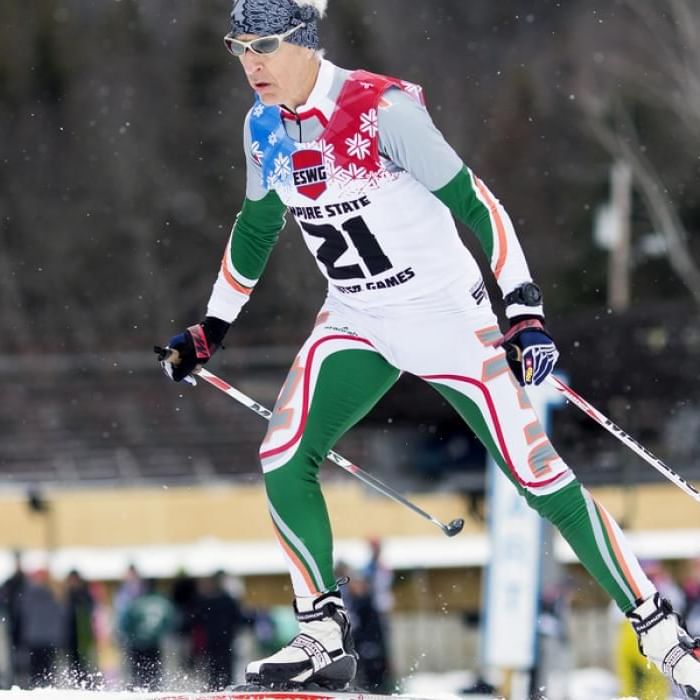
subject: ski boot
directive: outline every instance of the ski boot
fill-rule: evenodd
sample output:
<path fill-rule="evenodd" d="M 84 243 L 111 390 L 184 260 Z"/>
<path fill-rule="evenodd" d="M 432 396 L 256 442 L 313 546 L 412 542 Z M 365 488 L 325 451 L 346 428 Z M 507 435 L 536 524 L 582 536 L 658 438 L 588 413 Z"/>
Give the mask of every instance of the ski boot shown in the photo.
<path fill-rule="evenodd" d="M 355 677 L 357 665 L 357 657 L 351 635 L 349 619 L 339 592 L 330 592 L 313 599 L 298 598 L 293 605 L 301 632 L 287 645 L 269 657 L 249 663 L 246 668 L 246 683 L 270 689 L 297 689 L 312 686 L 335 690 L 345 689 Z"/>
<path fill-rule="evenodd" d="M 691 637 L 683 627 L 678 615 L 674 612 L 669 602 L 656 593 L 641 604 L 627 615 L 638 636 L 640 652 L 649 659 L 684 692 L 685 697 L 693 699 L 700 698 L 700 639 Z"/>

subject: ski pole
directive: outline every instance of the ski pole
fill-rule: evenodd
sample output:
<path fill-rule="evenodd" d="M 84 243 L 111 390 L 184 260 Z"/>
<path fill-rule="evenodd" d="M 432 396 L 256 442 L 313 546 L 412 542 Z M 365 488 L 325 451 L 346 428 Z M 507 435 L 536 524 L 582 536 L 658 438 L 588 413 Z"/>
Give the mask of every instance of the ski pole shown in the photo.
<path fill-rule="evenodd" d="M 568 400 L 585 413 L 658 471 L 696 501 L 700 502 L 700 493 L 697 489 L 618 426 L 594 407 L 558 378 L 550 374 L 546 380 Z"/>
<path fill-rule="evenodd" d="M 462 531 L 464 524 L 464 519 L 456 518 L 445 524 L 370 474 L 332 450 L 326 456 L 332 462 L 354 476 L 367 485 L 385 496 L 406 507 L 439 527 L 446 536 L 452 537 Z M 200 368 L 194 371 L 197 376 L 264 418 L 269 420 L 272 414 L 270 410 L 204 368 Z"/>

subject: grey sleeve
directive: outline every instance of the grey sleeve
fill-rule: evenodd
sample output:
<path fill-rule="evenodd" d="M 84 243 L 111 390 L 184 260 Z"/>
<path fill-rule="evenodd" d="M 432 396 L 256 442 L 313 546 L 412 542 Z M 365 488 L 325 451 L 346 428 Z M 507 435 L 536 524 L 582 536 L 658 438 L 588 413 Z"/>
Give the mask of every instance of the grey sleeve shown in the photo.
<path fill-rule="evenodd" d="M 447 142 L 441 133 L 434 124 L 426 108 L 399 88 L 393 87 L 386 91 L 384 100 L 378 111 L 378 130 L 381 153 L 398 166 L 409 173 L 429 190 L 433 192 L 443 187 L 457 175 L 463 167 L 462 159 Z"/>
<path fill-rule="evenodd" d="M 258 201 L 264 198 L 268 192 L 264 187 L 262 183 L 262 171 L 260 166 L 253 157 L 252 152 L 252 139 L 250 127 L 250 118 L 251 112 L 249 111 L 246 116 L 244 121 L 243 136 L 243 146 L 245 155 L 246 167 L 246 198 L 253 201 Z"/>

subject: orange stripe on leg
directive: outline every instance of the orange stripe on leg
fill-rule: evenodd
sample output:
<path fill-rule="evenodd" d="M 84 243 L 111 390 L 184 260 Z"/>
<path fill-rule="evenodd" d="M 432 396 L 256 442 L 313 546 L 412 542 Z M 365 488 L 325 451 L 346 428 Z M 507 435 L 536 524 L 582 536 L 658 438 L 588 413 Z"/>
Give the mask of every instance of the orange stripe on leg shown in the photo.
<path fill-rule="evenodd" d="M 614 531 L 609 514 L 604 508 L 594 501 L 598 513 L 600 517 L 612 546 L 617 560 L 622 570 L 622 572 L 636 599 L 642 599 L 642 594 L 631 573 L 623 556 L 622 551 Z"/>
<path fill-rule="evenodd" d="M 273 435 L 280 430 L 286 430 L 291 426 L 294 415 L 294 408 L 292 405 L 295 395 L 303 377 L 304 369 L 300 364 L 301 356 L 297 356 L 279 395 L 278 399 L 273 410 L 273 414 L 270 419 L 267 432 L 261 446 L 262 449 L 270 442 Z"/>
<path fill-rule="evenodd" d="M 289 546 L 286 542 L 273 521 L 274 531 L 280 545 L 285 552 L 296 569 L 304 580 L 310 593 L 315 596 L 320 594 L 311 578 L 309 573 L 303 565 L 294 551 Z"/>

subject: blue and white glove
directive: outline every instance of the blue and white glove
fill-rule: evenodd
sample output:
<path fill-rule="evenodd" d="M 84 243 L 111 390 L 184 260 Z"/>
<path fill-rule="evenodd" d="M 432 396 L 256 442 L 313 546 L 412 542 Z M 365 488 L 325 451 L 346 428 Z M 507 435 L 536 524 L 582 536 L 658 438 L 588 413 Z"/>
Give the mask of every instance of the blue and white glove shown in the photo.
<path fill-rule="evenodd" d="M 526 317 L 520 316 L 511 319 L 511 328 L 504 336 L 499 343 L 506 352 L 506 357 L 512 371 L 521 386 L 541 384 L 552 371 L 559 357 L 559 353 L 550 335 L 545 331 L 542 319 L 535 317 Z"/>
<path fill-rule="evenodd" d="M 183 332 L 171 338 L 166 347 L 154 346 L 154 350 L 166 375 L 175 382 L 185 381 L 192 384 L 197 384 L 192 374 L 195 370 L 206 363 L 221 345 L 230 324 L 214 317 L 206 317 L 203 322 L 190 327 Z"/>

